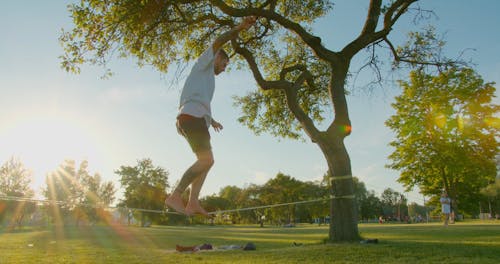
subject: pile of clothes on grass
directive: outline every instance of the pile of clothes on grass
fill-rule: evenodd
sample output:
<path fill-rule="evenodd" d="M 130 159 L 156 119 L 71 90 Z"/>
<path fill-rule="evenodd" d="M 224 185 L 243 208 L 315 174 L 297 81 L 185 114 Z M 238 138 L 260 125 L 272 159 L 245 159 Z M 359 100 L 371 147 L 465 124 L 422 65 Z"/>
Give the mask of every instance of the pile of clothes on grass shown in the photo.
<path fill-rule="evenodd" d="M 186 246 L 176 245 L 176 251 L 179 252 L 195 252 L 205 250 L 252 250 L 256 250 L 256 247 L 254 243 L 250 242 L 243 246 L 241 245 L 224 245 L 216 247 L 216 248 L 211 245 L 206 243 L 201 245 L 193 246 Z"/>

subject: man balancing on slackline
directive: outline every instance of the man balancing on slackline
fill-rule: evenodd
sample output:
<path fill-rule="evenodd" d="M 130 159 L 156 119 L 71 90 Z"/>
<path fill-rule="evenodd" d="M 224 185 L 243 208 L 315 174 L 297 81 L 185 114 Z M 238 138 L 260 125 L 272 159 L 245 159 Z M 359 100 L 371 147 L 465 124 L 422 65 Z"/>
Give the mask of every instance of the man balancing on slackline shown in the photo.
<path fill-rule="evenodd" d="M 166 206 L 180 213 L 188 215 L 200 214 L 208 217 L 208 214 L 201 206 L 199 202 L 199 193 L 207 175 L 214 162 L 213 154 L 211 149 L 210 136 L 208 129 L 211 125 L 215 131 L 219 132 L 223 127 L 220 123 L 214 120 L 211 113 L 211 101 L 213 97 L 215 86 L 215 76 L 224 71 L 229 61 L 229 57 L 222 47 L 226 42 L 236 38 L 240 31 L 246 30 L 252 26 L 256 21 L 256 17 L 245 17 L 239 25 L 219 36 L 207 50 L 202 53 L 192 68 L 181 93 L 179 111 L 176 124 L 179 133 L 186 138 L 197 158 L 196 162 L 184 173 L 179 183 L 173 192 L 165 201 Z M 181 195 L 190 184 L 191 186 L 189 200 L 185 207 Z"/>

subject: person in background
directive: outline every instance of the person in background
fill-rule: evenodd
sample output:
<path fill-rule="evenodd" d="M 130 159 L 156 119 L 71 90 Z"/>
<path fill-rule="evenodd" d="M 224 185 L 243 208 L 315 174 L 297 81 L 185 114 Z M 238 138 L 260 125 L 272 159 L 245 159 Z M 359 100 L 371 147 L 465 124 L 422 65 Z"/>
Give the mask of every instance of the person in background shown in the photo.
<path fill-rule="evenodd" d="M 451 199 L 448 197 L 447 192 L 444 191 L 440 199 L 440 202 L 442 206 L 441 210 L 444 217 L 444 226 L 448 226 L 451 210 Z"/>

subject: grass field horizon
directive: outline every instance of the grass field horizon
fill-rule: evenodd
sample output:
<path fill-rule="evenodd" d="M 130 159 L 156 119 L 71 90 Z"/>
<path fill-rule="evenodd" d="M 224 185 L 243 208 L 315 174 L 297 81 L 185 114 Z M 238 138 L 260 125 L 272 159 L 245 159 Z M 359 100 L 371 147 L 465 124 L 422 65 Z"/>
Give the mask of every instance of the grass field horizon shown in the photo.
<path fill-rule="evenodd" d="M 465 221 L 444 228 L 441 223 L 417 224 L 359 224 L 360 235 L 365 238 L 378 239 L 379 243 L 375 244 L 347 243 L 330 244 L 324 242 L 328 234 L 328 226 L 304 224 L 291 228 L 268 226 L 261 228 L 257 226 L 154 226 L 147 228 L 120 226 L 53 227 L 49 229 L 34 229 L 28 228 L 15 232 L 6 232 L 0 228 L 0 263 L 236 263 L 411 263 L 500 263 L 500 221 Z M 180 253 L 175 251 L 175 245 L 191 246 L 204 244 L 208 243 L 214 246 L 216 250 L 207 250 L 190 253 Z M 256 251 L 230 250 L 220 250 L 222 246 L 236 245 L 243 246 L 249 242 L 255 243 Z"/>

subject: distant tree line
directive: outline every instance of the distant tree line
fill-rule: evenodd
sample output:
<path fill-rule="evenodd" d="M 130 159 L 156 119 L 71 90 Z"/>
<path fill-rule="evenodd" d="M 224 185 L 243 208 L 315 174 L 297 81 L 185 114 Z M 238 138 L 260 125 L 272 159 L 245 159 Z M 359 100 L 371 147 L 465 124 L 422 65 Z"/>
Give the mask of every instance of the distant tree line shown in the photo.
<path fill-rule="evenodd" d="M 42 188 L 41 193 L 46 199 L 34 198 L 35 191 L 31 189 L 32 174 L 19 159 L 12 158 L 0 166 L 0 226 L 5 226 L 9 229 L 22 228 L 24 224 L 41 225 L 53 224 L 60 225 L 73 223 L 78 225 L 84 223 L 91 224 L 107 220 L 109 216 L 105 210 L 115 201 L 116 187 L 110 182 L 104 182 L 98 173 L 91 175 L 88 170 L 88 162 L 83 160 L 77 168 L 75 160 L 66 160 L 54 171 L 46 175 L 46 186 Z"/>
<path fill-rule="evenodd" d="M 32 175 L 19 159 L 12 158 L 0 166 L 0 225 L 10 229 L 21 228 L 25 224 L 54 225 L 109 223 L 121 220 L 122 223 L 136 223 L 142 226 L 150 224 L 185 224 L 191 221 L 208 223 L 200 218 L 187 219 L 183 216 L 157 213 L 164 209 L 164 200 L 170 187 L 167 170 L 153 164 L 151 159 L 138 160 L 135 166 L 122 166 L 114 172 L 119 175 L 124 197 L 113 206 L 117 189 L 112 182 L 104 181 L 99 173 L 91 174 L 88 169 L 88 162 L 84 161 L 79 164 L 72 160 L 66 160 L 57 169 L 46 176 L 46 184 L 42 191 L 44 202 L 35 202 L 34 191 L 29 187 Z M 203 206 L 210 212 L 217 212 L 213 224 L 255 224 L 288 225 L 298 223 L 325 223 L 330 219 L 328 202 L 328 173 L 319 181 L 301 181 L 281 172 L 263 184 L 251 184 L 245 187 L 223 186 L 218 193 L 207 196 L 202 199 Z M 368 190 L 363 182 L 354 177 L 355 197 L 358 208 L 359 221 L 378 221 L 379 217 L 385 221 L 421 221 L 429 214 L 439 214 L 439 208 L 436 196 L 429 200 L 428 206 L 408 202 L 404 194 L 387 187 L 378 197 L 373 190 Z M 498 182 L 485 186 L 480 193 L 487 203 L 473 211 L 462 212 L 471 215 L 478 215 L 479 210 L 487 210 L 492 216 L 500 211 L 500 186 Z M 257 208 L 277 204 L 287 204 L 283 206 Z M 133 208 L 153 210 L 151 212 L 137 210 Z M 254 207 L 258 209 L 245 210 Z"/>

